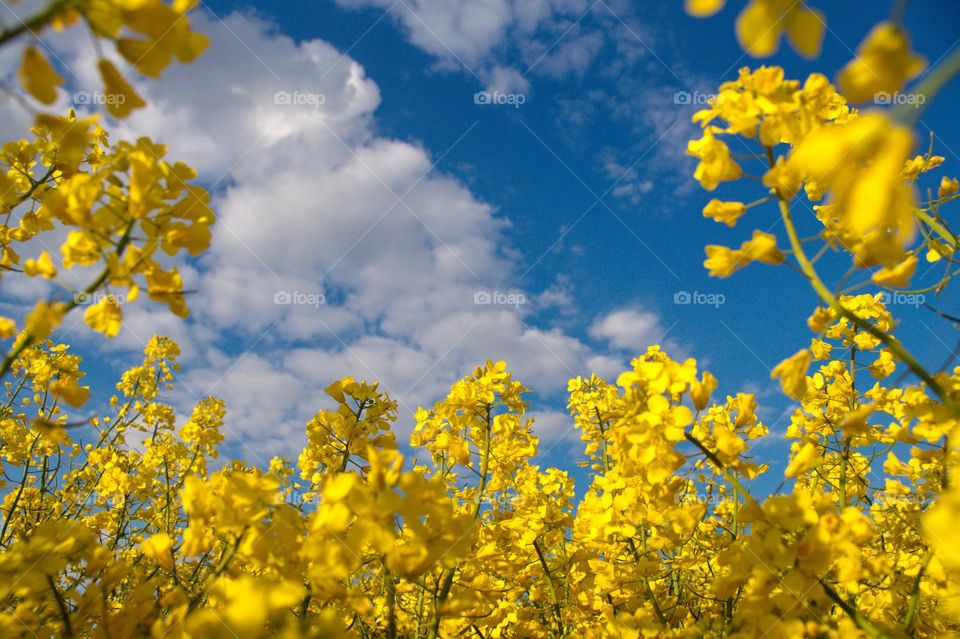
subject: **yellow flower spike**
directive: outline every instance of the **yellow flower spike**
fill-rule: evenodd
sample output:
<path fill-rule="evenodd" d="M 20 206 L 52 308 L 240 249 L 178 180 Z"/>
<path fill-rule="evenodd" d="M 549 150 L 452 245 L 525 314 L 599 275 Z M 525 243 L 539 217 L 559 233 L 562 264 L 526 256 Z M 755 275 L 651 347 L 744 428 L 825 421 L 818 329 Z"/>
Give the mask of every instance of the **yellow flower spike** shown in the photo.
<path fill-rule="evenodd" d="M 20 198 L 21 186 L 18 181 L 10 177 L 3 172 L 0 172 L 0 212 L 4 212 L 17 203 Z"/>
<path fill-rule="evenodd" d="M 839 72 L 838 83 L 844 95 L 853 102 L 867 102 L 877 99 L 877 93 L 894 93 L 900 91 L 907 81 L 921 73 L 926 65 L 925 60 L 911 51 L 909 38 L 903 30 L 890 22 L 881 22 L 871 31 L 857 49 L 857 57 Z"/>
<path fill-rule="evenodd" d="M 860 436 L 869 432 L 870 427 L 866 420 L 876 411 L 877 407 L 871 403 L 860 407 L 846 415 L 840 427 L 845 436 L 849 437 Z"/>
<path fill-rule="evenodd" d="M 705 250 L 707 258 L 704 262 L 704 267 L 708 269 L 710 276 L 715 277 L 726 278 L 753 261 L 774 265 L 783 262 L 784 256 L 777 246 L 775 236 L 755 229 L 752 239 L 742 243 L 738 250 L 716 245 L 708 245 Z"/>
<path fill-rule="evenodd" d="M 50 303 L 42 300 L 38 301 L 31 313 L 26 317 L 25 324 L 26 331 L 36 340 L 42 340 L 47 338 L 62 321 L 64 310 L 64 305 L 58 302 Z"/>
<path fill-rule="evenodd" d="M 867 367 L 872 375 L 875 379 L 884 379 L 892 374 L 896 368 L 896 363 L 892 354 L 886 350 L 882 350 L 875 361 Z"/>
<path fill-rule="evenodd" d="M 960 569 L 960 528 L 957 524 L 960 519 L 960 491 L 954 483 L 949 490 L 941 495 L 934 505 L 923 517 L 923 525 L 926 537 L 936 552 L 940 561 L 954 569 Z"/>
<path fill-rule="evenodd" d="M 168 534 L 164 533 L 158 533 L 143 541 L 140 547 L 141 551 L 147 556 L 168 570 L 174 570 L 174 561 L 172 553 L 173 542 Z"/>
<path fill-rule="evenodd" d="M 35 259 L 29 259 L 24 262 L 24 273 L 29 276 L 40 276 L 46 279 L 51 279 L 56 276 L 57 271 L 52 261 L 51 257 L 47 251 L 42 251 L 39 257 Z"/>
<path fill-rule="evenodd" d="M 811 342 L 810 350 L 814 359 L 819 360 L 824 360 L 829 359 L 833 347 L 830 343 L 817 339 L 813 339 Z"/>
<path fill-rule="evenodd" d="M 698 140 L 693 140 L 688 143 L 686 154 L 696 157 L 700 160 L 695 170 L 694 176 L 706 191 L 714 191 L 720 182 L 736 180 L 741 176 L 742 172 L 741 168 L 732 158 L 726 144 L 715 137 L 714 127 L 707 127 L 703 132 L 702 138 Z"/>
<path fill-rule="evenodd" d="M 737 220 L 746 213 L 746 206 L 741 202 L 724 202 L 717 199 L 711 199 L 703 210 L 703 216 L 725 224 L 730 227 L 734 227 Z"/>
<path fill-rule="evenodd" d="M 685 12 L 689 15 L 702 18 L 709 17 L 719 12 L 725 4 L 725 0 L 685 0 L 684 5 Z"/>
<path fill-rule="evenodd" d="M 741 251 L 718 245 L 709 245 L 705 247 L 707 257 L 703 264 L 708 270 L 710 276 L 715 277 L 724 278 L 728 277 L 745 266 L 749 263 L 749 258 Z"/>
<path fill-rule="evenodd" d="M 159 77 L 165 68 L 171 63 L 175 55 L 180 63 L 189 63 L 205 51 L 210 41 L 205 35 L 191 30 L 189 20 L 182 14 L 167 6 L 161 4 L 136 9 L 126 12 L 124 16 L 124 24 L 132 30 L 145 35 L 147 39 L 123 37 L 116 40 L 117 51 L 147 77 Z"/>
<path fill-rule="evenodd" d="M 121 306 L 113 295 L 104 295 L 102 299 L 88 307 L 84 313 L 84 320 L 92 330 L 102 333 L 107 337 L 112 338 L 119 334 L 122 324 L 123 314 Z"/>
<path fill-rule="evenodd" d="M 16 323 L 12 318 L 0 316 L 0 339 L 6 340 L 17 334 Z"/>
<path fill-rule="evenodd" d="M 183 290 L 183 282 L 176 267 L 166 271 L 151 263 L 145 272 L 148 296 L 152 300 L 166 303 L 170 310 L 177 316 L 183 318 L 189 316 L 189 310 L 185 302 Z"/>
<path fill-rule="evenodd" d="M 169 255 L 175 255 L 179 250 L 184 249 L 192 256 L 196 256 L 206 250 L 209 246 L 212 235 L 208 224 L 195 223 L 187 225 L 176 221 L 164 235 L 161 245 L 163 250 Z"/>
<path fill-rule="evenodd" d="M 908 286 L 917 266 L 918 261 L 916 255 L 910 255 L 900 263 L 892 267 L 886 267 L 877 271 L 871 276 L 871 280 L 878 285 L 894 288 L 902 288 Z"/>
<path fill-rule="evenodd" d="M 52 104 L 56 99 L 57 93 L 56 88 L 64 83 L 64 79 L 53 67 L 44 54 L 31 45 L 24 50 L 21 66 L 18 73 L 18 77 L 21 84 L 34 98 L 45 104 Z"/>
<path fill-rule="evenodd" d="M 45 218 L 54 217 L 63 223 L 78 226 L 87 226 L 93 223 L 91 209 L 103 193 L 102 183 L 89 174 L 79 173 L 60 183 L 57 189 L 48 191 L 44 194 L 40 211 L 40 215 Z M 76 153 L 82 154 L 88 141 L 85 137 L 77 141 L 77 147 L 67 152 L 71 154 Z"/>
<path fill-rule="evenodd" d="M 51 383 L 49 389 L 52 394 L 59 399 L 76 408 L 82 407 L 89 398 L 89 387 L 84 386 L 80 386 L 76 378 L 70 377 L 63 377 Z"/>
<path fill-rule="evenodd" d="M 942 242 L 931 239 L 928 244 L 928 249 L 925 255 L 925 258 L 928 263 L 933 263 L 939 261 L 946 255 L 951 255 L 953 251 L 952 247 Z"/>
<path fill-rule="evenodd" d="M 960 181 L 956 178 L 948 178 L 947 176 L 943 176 L 938 189 L 938 197 L 943 198 L 957 193 L 960 189 Z"/>
<path fill-rule="evenodd" d="M 908 180 L 914 180 L 922 173 L 928 172 L 942 165 L 945 158 L 941 156 L 932 156 L 916 155 L 914 158 L 907 160 L 901 173 L 901 178 Z"/>
<path fill-rule="evenodd" d="M 69 436 L 62 423 L 50 422 L 52 421 L 40 418 L 36 418 L 30 424 L 31 428 L 39 432 L 56 444 L 62 444 L 69 441 Z"/>
<path fill-rule="evenodd" d="M 798 171 L 796 165 L 792 164 L 782 157 L 779 157 L 774 166 L 765 173 L 762 179 L 762 183 L 766 186 L 771 189 L 774 194 L 781 199 L 789 201 L 799 191 L 803 181 L 802 177 Z"/>
<path fill-rule="evenodd" d="M 717 388 L 718 380 L 710 373 L 705 371 L 700 381 L 694 380 L 690 387 L 690 395 L 695 407 L 697 411 L 702 411 L 707 405 L 713 391 Z"/>
<path fill-rule="evenodd" d="M 794 444 L 795 448 L 795 452 L 784 473 L 786 477 L 796 477 L 805 473 L 819 466 L 822 462 L 822 458 L 819 452 L 819 446 L 815 443 L 811 441 L 806 441 L 801 444 Z"/>
<path fill-rule="evenodd" d="M 850 234 L 852 249 L 863 267 L 878 263 L 890 266 L 901 260 L 905 247 L 914 237 L 914 200 L 911 187 L 901 179 L 901 173 L 913 144 L 913 135 L 910 130 L 894 123 L 881 113 L 858 117 L 846 124 L 819 128 L 804 139 L 792 152 L 789 161 L 793 169 L 805 179 L 814 181 L 830 190 L 832 208 L 830 213 L 840 226 Z"/>
<path fill-rule="evenodd" d="M 93 264 L 99 261 L 101 254 L 101 247 L 92 234 L 84 231 L 70 231 L 61 249 L 63 256 L 62 264 L 67 270 L 77 264 L 85 266 Z"/>
<path fill-rule="evenodd" d="M 814 58 L 819 55 L 825 29 L 824 19 L 821 12 L 808 8 L 805 3 L 792 0 L 752 0 L 749 5 L 742 10 L 736 21 L 736 33 L 741 46 L 747 53 L 755 57 L 767 57 L 774 54 L 779 47 L 780 40 L 785 30 L 792 46 L 801 55 L 808 58 Z"/>
<path fill-rule="evenodd" d="M 789 14 L 786 20 L 787 25 L 786 32 L 787 38 L 793 49 L 801 56 L 810 59 L 814 59 L 820 55 L 826 27 L 824 14 L 818 10 L 807 8 L 806 2 L 800 2 Z"/>
<path fill-rule="evenodd" d="M 735 410 L 737 414 L 736 419 L 734 423 L 737 428 L 747 426 L 756 421 L 756 415 L 757 403 L 755 395 L 751 393 L 739 393 L 730 401 L 728 401 L 728 410 Z"/>
<path fill-rule="evenodd" d="M 777 246 L 776 240 L 775 236 L 758 230 L 754 230 L 752 239 L 744 243 L 741 247 L 741 251 L 751 260 L 773 265 L 782 263 L 784 260 L 784 256 Z"/>
<path fill-rule="evenodd" d="M 807 388 L 806 374 L 811 361 L 811 352 L 807 349 L 802 349 L 776 366 L 771 373 L 771 379 L 779 379 L 784 393 L 793 399 L 800 400 L 805 395 Z"/>
<path fill-rule="evenodd" d="M 98 65 L 99 70 L 104 83 L 104 92 L 106 96 L 106 105 L 109 112 L 116 117 L 124 118 L 133 110 L 147 105 L 109 60 L 101 59 Z"/>
<path fill-rule="evenodd" d="M 828 324 L 833 320 L 835 316 L 831 308 L 818 307 L 808 319 L 807 322 L 808 327 L 813 331 L 817 333 L 823 332 Z"/>

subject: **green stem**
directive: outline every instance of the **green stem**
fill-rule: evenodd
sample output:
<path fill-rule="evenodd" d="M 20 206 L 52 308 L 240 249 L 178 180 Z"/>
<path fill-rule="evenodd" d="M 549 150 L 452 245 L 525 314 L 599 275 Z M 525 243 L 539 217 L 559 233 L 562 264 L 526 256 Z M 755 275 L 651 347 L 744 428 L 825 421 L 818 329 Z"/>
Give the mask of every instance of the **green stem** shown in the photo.
<path fill-rule="evenodd" d="M 486 416 L 484 446 L 482 457 L 480 473 L 480 482 L 474 506 L 474 520 L 479 519 L 486 487 L 488 480 L 489 462 L 491 450 L 492 424 L 491 405 L 486 408 Z M 440 613 L 439 608 L 449 595 L 457 568 L 453 566 L 446 571 L 438 594 L 434 612 L 434 618 L 429 637 L 434 638 L 439 636 Z"/>
<path fill-rule="evenodd" d="M 562 620 L 560 603 L 550 570 L 538 541 L 535 538 L 533 545 L 545 574 L 548 587 L 553 604 L 552 606 L 557 628 L 557 636 L 561 638 L 565 634 Z"/>
<path fill-rule="evenodd" d="M 56 601 L 60 614 L 64 624 L 64 632 L 66 637 L 73 637 L 75 636 L 71 625 L 69 612 L 63 599 L 57 588 L 52 576 L 47 575 L 47 581 Z"/>
<path fill-rule="evenodd" d="M 852 605 L 846 601 L 831 587 L 821 579 L 819 582 L 830 599 L 840 607 L 854 622 L 859 628 L 872 637 L 876 639 L 883 639 L 890 636 L 878 628 L 858 610 Z"/>
<path fill-rule="evenodd" d="M 14 361 L 29 347 L 36 341 L 36 337 L 29 333 L 24 333 L 23 337 L 15 347 L 6 355 L 0 368 L 0 380 L 4 377 L 10 369 Z M 97 291 L 108 279 L 111 271 L 108 263 L 99 274 L 81 293 L 88 296 Z M 130 220 L 122 236 L 118 242 L 115 253 L 118 259 L 122 259 L 125 249 L 130 241 L 130 236 L 136 220 Z M 66 303 L 63 312 L 64 316 L 79 305 L 78 295 L 74 295 L 70 302 Z"/>
<path fill-rule="evenodd" d="M 928 552 L 916 576 L 911 594 L 909 606 L 904 623 L 905 632 L 909 635 L 914 637 L 914 627 L 919 609 L 920 599 L 920 588 L 922 579 L 933 556 L 933 552 Z"/>
<path fill-rule="evenodd" d="M 0 33 L 0 46 L 1 46 L 25 33 L 35 34 L 37 31 L 41 30 L 57 16 L 61 12 L 66 10 L 77 4 L 77 0 L 56 0 L 43 9 L 26 20 L 20 20 L 18 25 Z"/>
<path fill-rule="evenodd" d="M 731 483 L 734 488 L 736 493 L 742 497 L 746 503 L 753 501 L 752 497 L 749 493 L 742 485 L 736 475 L 731 472 L 715 454 L 711 451 L 698 439 L 689 432 L 684 433 L 686 439 L 697 447 L 727 478 Z"/>
<path fill-rule="evenodd" d="M 896 357 L 902 361 L 922 380 L 930 387 L 940 400 L 955 416 L 960 417 L 960 409 L 946 391 L 898 340 L 878 329 L 866 320 L 857 316 L 842 305 L 837 298 L 824 283 L 807 257 L 795 227 L 791 214 L 789 205 L 783 198 L 778 199 L 782 219 L 786 228 L 791 245 L 801 271 L 807 277 L 816 293 L 826 303 L 839 315 L 844 317 L 859 328 L 869 333 L 883 343 Z"/>
<path fill-rule="evenodd" d="M 957 237 L 924 209 L 919 209 L 915 211 L 915 216 L 935 231 L 946 241 L 952 246 L 956 247 L 958 243 Z"/>

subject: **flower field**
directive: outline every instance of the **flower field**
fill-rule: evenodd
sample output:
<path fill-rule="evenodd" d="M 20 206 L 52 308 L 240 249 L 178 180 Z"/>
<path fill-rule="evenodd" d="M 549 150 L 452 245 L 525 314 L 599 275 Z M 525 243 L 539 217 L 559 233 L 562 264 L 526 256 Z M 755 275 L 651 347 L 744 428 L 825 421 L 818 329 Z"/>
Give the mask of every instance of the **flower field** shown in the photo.
<path fill-rule="evenodd" d="M 960 186 L 944 150 L 956 140 L 926 139 L 913 104 L 877 108 L 868 101 L 907 90 L 929 103 L 960 71 L 957 50 L 931 64 L 915 53 L 900 14 L 873 27 L 846 67 L 798 76 L 761 60 L 783 47 L 816 61 L 831 13 L 786 0 L 746 1 L 732 25 L 715 16 L 723 0 L 686 0 L 687 20 L 710 19 L 739 39 L 746 61 L 692 117 L 698 133 L 686 146 L 705 216 L 742 244 L 707 244 L 703 266 L 712 278 L 737 278 L 749 266 L 809 297 L 809 341 L 794 344 L 771 374 L 788 401 L 786 471 L 774 472 L 757 441 L 768 435 L 755 392 L 718 393 L 719 380 L 696 361 L 653 343 L 616 376 L 571 376 L 566 408 L 580 441 L 569 469 L 542 465 L 531 392 L 503 361 L 478 362 L 435 404 L 407 412 L 376 379 L 330 379 L 324 405 L 304 426 L 306 444 L 293 459 L 278 455 L 265 465 L 234 458 L 224 445 L 230 405 L 206 396 L 183 416 L 171 400 L 179 382 L 181 346 L 170 337 L 152 336 L 137 364 L 112 381 L 113 396 L 96 397 L 85 378 L 90 371 L 61 330 L 74 318 L 102 345 L 121 333 L 128 309 L 143 306 L 184 320 L 202 302 L 187 289 L 179 264 L 202 255 L 219 229 L 208 182 L 152 138 L 122 139 L 110 130 L 147 103 L 114 63 L 119 58 L 150 80 L 203 56 L 209 39 L 190 25 L 194 2 L 179 0 L 54 0 L 2 32 L 1 46 L 23 45 L 14 90 L 32 107 L 33 127 L 0 148 L 1 286 L 44 280 L 55 286 L 16 316 L 0 318 L 2 349 L 0 588 L 0 636 L 128 638 L 399 637 L 717 637 L 960 637 L 960 366 L 920 358 L 898 335 L 904 325 L 891 296 L 926 293 L 950 300 L 960 268 L 960 240 L 952 230 Z M 49 112 L 66 79 L 34 35 L 52 39 L 87 31 L 101 54 L 94 69 L 106 97 L 99 113 Z M 61 287 L 63 271 L 91 273 L 85 286 Z M 846 275 L 822 266 L 827 259 L 844 261 Z M 933 284 L 914 284 L 929 269 L 939 274 Z"/>

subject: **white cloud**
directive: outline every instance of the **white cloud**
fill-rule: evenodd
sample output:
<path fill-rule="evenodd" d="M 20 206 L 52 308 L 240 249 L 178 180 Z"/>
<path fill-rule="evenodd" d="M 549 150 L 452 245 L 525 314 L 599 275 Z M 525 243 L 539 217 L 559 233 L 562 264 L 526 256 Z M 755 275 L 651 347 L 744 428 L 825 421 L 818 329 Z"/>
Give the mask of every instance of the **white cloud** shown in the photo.
<path fill-rule="evenodd" d="M 413 44 L 439 58 L 447 60 L 460 58 L 465 64 L 474 64 L 503 42 L 509 27 L 519 21 L 530 28 L 535 27 L 546 14 L 548 2 L 541 0 L 475 0 L 471 2 L 453 2 L 445 0 L 337 0 L 337 4 L 350 8 L 378 7 L 389 11 L 392 18 L 402 24 Z"/>
<path fill-rule="evenodd" d="M 527 94 L 530 88 L 530 84 L 527 78 L 517 70 L 512 68 L 498 65 L 493 67 L 487 74 L 487 84 L 485 90 L 491 93 L 498 92 L 504 94 Z"/>
<path fill-rule="evenodd" d="M 554 76 L 570 73 L 583 73 L 600 51 L 606 39 L 603 31 L 583 26 L 584 19 L 590 13 L 609 22 L 609 31 L 616 33 L 616 18 L 608 8 L 588 0 L 359 0 L 336 0 L 341 7 L 356 9 L 375 7 L 386 11 L 394 21 L 401 25 L 411 43 L 434 57 L 442 69 L 462 68 L 486 82 L 490 91 L 498 89 L 505 93 L 526 91 L 526 74 L 534 68 Z M 518 59 L 511 63 L 523 67 L 523 72 L 510 68 L 511 54 Z M 500 88 L 505 83 L 512 88 L 508 91 Z"/>
<path fill-rule="evenodd" d="M 713 91 L 719 79 L 699 77 L 680 62 L 684 44 L 671 29 L 659 25 L 660 7 L 637 8 L 630 0 L 337 0 L 337 4 L 348 9 L 378 8 L 401 27 L 409 42 L 433 57 L 440 69 L 472 75 L 490 92 L 529 94 L 537 90 L 536 78 L 563 81 L 571 78 L 572 93 L 559 95 L 558 124 L 570 146 L 591 148 L 596 141 L 594 126 L 615 127 L 627 133 L 614 149 L 605 149 L 598 155 L 604 165 L 612 158 L 624 169 L 609 179 L 618 181 L 611 195 L 633 207 L 642 203 L 655 182 L 685 196 L 693 190 L 692 159 L 683 154 L 688 140 L 697 136 L 697 127 L 689 120 L 697 105 L 675 103 L 674 94 Z M 635 162 L 641 171 L 627 171 Z M 547 89 L 556 92 L 555 81 Z"/>
<path fill-rule="evenodd" d="M 184 344 L 186 366 L 182 376 L 181 411 L 206 393 L 224 397 L 228 408 L 228 433 L 245 448 L 271 454 L 296 450 L 303 441 L 303 422 L 327 401 L 321 389 L 344 375 L 381 381 L 401 404 L 401 421 L 409 427 L 410 413 L 418 404 L 431 404 L 444 394 L 450 383 L 489 358 L 506 360 L 518 378 L 548 400 L 563 398 L 567 378 L 592 371 L 614 376 L 621 358 L 595 351 L 574 335 L 542 323 L 543 310 L 572 307 L 573 288 L 562 280 L 543 293 L 513 289 L 519 263 L 505 236 L 510 223 L 490 205 L 477 199 L 461 181 L 434 169 L 430 152 L 418 145 L 378 135 L 374 113 L 382 96 L 358 63 L 321 40 L 296 42 L 255 17 L 234 13 L 222 22 L 201 12 L 194 19 L 197 28 L 211 36 L 212 48 L 192 66 L 171 68 L 159 83 L 132 79 L 151 105 L 116 127 L 115 139 L 148 133 L 169 146 L 169 156 L 196 165 L 204 182 L 217 185 L 214 207 L 219 215 L 210 252 L 184 272 L 197 294 L 189 299 L 194 313 L 188 324 L 174 322 L 164 310 L 137 303 L 128 310 L 128 326 L 110 348 L 138 351 L 153 332 L 171 333 Z M 531 30 L 547 14 L 526 5 L 490 1 L 443 19 L 444 4 L 422 1 L 414 5 L 449 30 L 469 33 L 459 51 L 472 59 L 494 45 L 508 18 Z M 623 310 L 598 323 L 590 333 L 619 349 L 642 348 L 658 326 L 655 315 Z M 90 73 L 95 55 L 86 39 L 68 37 L 62 53 L 83 76 L 74 79 L 75 86 L 99 86 Z M 475 293 L 494 290 L 524 295 L 523 304 L 475 304 Z M 301 293 L 306 304 L 277 303 L 277 293 Z M 494 80 L 523 86 L 508 68 L 493 73 Z M 561 419 L 546 411 L 542 432 L 557 432 Z M 275 101 L 277 91 L 290 97 Z"/>
<path fill-rule="evenodd" d="M 534 419 L 532 430 L 539 440 L 538 455 L 545 456 L 558 453 L 566 453 L 572 450 L 582 450 L 582 445 L 580 437 L 581 431 L 575 428 L 573 418 L 570 414 L 560 411 L 540 411 L 536 410 L 529 412 L 527 416 Z"/>
<path fill-rule="evenodd" d="M 647 347 L 660 341 L 663 335 L 658 316 L 652 313 L 633 309 L 620 309 L 598 319 L 590 328 L 590 335 L 595 338 L 604 340 L 615 348 L 641 353 L 645 351 Z"/>

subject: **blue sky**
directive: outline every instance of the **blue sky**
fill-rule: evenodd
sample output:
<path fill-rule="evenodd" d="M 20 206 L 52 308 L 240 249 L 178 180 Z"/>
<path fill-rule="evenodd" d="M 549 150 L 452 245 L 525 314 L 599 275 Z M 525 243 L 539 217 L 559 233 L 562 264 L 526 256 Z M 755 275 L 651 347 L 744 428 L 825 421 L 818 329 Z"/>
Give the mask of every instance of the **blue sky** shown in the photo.
<path fill-rule="evenodd" d="M 342 0 L 335 2 L 207 2 L 194 21 L 214 39 L 209 53 L 195 65 L 170 71 L 160 83 L 138 83 L 152 107 L 117 125 L 121 134 L 151 134 L 169 144 L 171 156 L 192 162 L 215 193 L 220 219 L 211 253 L 186 267 L 188 282 L 199 290 L 192 320 L 181 326 L 153 308 L 133 312 L 124 334 L 108 347 L 75 331 L 96 366 L 89 374 L 96 387 L 136 361 L 136 351 L 152 332 L 168 332 L 185 343 L 182 408 L 208 392 L 227 399 L 231 452 L 248 458 L 297 450 L 304 420 L 324 403 L 320 389 L 339 375 L 382 379 L 401 402 L 401 421 L 488 355 L 503 358 L 534 389 L 547 463 L 569 467 L 577 436 L 563 413 L 565 378 L 595 370 L 612 378 L 649 343 L 660 340 L 674 357 L 695 357 L 722 381 L 718 393 L 755 392 L 774 434 L 757 451 L 779 477 L 786 456 L 782 433 L 789 405 L 769 377 L 770 367 L 810 342 L 805 320 L 816 301 L 790 268 L 753 265 L 726 281 L 708 278 L 702 266 L 704 244 L 740 245 L 753 228 L 773 229 L 786 244 L 772 208 L 755 209 L 732 230 L 699 214 L 709 197 L 752 200 L 762 195 L 757 185 L 723 187 L 708 195 L 690 178 L 695 161 L 683 155 L 696 105 L 675 103 L 676 92 L 707 95 L 742 66 L 762 63 L 743 55 L 732 32 L 739 1 L 707 21 L 689 18 L 678 2 L 451 0 Z M 889 13 L 889 3 L 809 3 L 824 10 L 829 28 L 820 60 L 806 62 L 784 46 L 767 64 L 781 64 L 794 79 L 818 70 L 833 78 L 871 26 Z M 915 0 L 906 17 L 919 52 L 933 62 L 957 44 L 960 4 Z M 939 366 L 955 340 L 948 324 L 922 309 L 900 306 L 901 337 L 926 361 Z M 949 146 L 959 129 L 953 112 L 960 90 L 955 82 L 926 110 L 917 129 L 936 131 L 947 174 L 957 175 L 960 158 Z M 74 90 L 95 86 L 88 44 L 70 39 L 56 46 Z M 325 295 L 322 307 L 273 305 L 273 295 L 282 291 Z M 520 307 L 474 304 L 474 294 L 485 291 L 523 296 Z M 675 304 L 680 291 L 724 296 L 720 306 Z M 480 90 L 523 96 L 521 105 L 476 104 Z M 276 92 L 324 96 L 321 105 L 277 105 Z M 950 294 L 934 303 L 944 312 L 960 313 Z M 32 291 L 7 291 L 11 305 Z M 24 117 L 11 115 L 5 133 Z"/>

